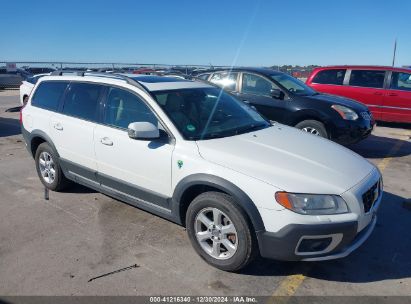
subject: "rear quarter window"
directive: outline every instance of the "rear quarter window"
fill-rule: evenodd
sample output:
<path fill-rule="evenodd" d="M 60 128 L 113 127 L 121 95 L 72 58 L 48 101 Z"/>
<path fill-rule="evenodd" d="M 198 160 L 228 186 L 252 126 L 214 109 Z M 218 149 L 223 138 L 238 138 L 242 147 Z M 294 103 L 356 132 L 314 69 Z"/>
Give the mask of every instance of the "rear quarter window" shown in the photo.
<path fill-rule="evenodd" d="M 58 81 L 46 81 L 39 84 L 32 98 L 31 105 L 37 107 L 53 111 L 57 111 L 61 97 L 62 97 L 68 85 L 68 82 Z"/>
<path fill-rule="evenodd" d="M 343 83 L 346 71 L 345 69 L 334 69 L 330 70 L 323 70 L 318 72 L 314 77 L 311 83 L 324 84 L 339 85 L 343 85 Z"/>

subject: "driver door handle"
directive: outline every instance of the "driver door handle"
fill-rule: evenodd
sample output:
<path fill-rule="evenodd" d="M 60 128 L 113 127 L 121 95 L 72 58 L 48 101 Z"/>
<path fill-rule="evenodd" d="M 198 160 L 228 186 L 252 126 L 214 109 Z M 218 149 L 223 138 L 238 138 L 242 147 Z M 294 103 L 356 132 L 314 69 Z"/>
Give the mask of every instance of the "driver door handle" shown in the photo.
<path fill-rule="evenodd" d="M 111 140 L 107 137 L 102 137 L 104 138 L 101 138 L 100 142 L 105 145 L 109 146 L 113 146 L 113 141 Z"/>
<path fill-rule="evenodd" d="M 63 126 L 59 123 L 56 123 L 52 126 L 57 130 L 62 131 L 63 130 Z"/>

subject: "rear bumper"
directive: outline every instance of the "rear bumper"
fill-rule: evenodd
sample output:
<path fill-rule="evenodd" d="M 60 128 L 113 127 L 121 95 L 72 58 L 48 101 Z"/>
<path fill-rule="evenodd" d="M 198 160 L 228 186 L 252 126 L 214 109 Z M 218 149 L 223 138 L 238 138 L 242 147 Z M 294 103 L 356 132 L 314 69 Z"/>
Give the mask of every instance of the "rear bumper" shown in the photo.
<path fill-rule="evenodd" d="M 370 223 L 361 231 L 357 233 L 358 224 L 356 221 L 339 223 L 332 223 L 312 225 L 300 225 L 292 224 L 285 227 L 278 232 L 274 233 L 265 231 L 257 234 L 259 245 L 260 253 L 262 257 L 279 260 L 296 261 L 316 261 L 336 259 L 345 257 L 362 245 L 370 236 L 376 225 L 377 218 L 375 215 Z M 315 240 L 332 239 L 328 247 L 323 250 L 316 252 L 300 252 L 301 242 L 305 239 Z"/>

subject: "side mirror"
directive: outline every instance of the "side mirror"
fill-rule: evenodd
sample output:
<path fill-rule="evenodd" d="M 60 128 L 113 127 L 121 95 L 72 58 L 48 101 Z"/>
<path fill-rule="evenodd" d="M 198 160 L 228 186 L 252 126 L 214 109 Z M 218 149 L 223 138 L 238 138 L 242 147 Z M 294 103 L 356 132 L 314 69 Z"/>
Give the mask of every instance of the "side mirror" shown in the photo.
<path fill-rule="evenodd" d="M 133 139 L 148 140 L 156 139 L 160 137 L 160 133 L 158 127 L 152 123 L 148 122 L 133 122 L 128 125 L 128 136 Z"/>
<path fill-rule="evenodd" d="M 271 89 L 271 91 L 270 92 L 272 97 L 276 99 L 284 99 L 284 94 L 281 90 L 277 89 Z"/>

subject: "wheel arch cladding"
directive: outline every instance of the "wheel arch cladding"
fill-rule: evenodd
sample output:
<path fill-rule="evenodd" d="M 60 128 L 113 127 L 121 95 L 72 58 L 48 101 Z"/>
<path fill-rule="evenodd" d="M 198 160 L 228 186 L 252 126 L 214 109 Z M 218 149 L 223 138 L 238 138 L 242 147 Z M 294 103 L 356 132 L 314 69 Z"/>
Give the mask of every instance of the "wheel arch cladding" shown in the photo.
<path fill-rule="evenodd" d="M 325 126 L 327 123 L 327 118 L 322 114 L 316 111 L 310 110 L 302 110 L 298 111 L 292 121 L 292 125 L 294 126 L 303 121 L 308 120 L 315 120 L 320 122 L 324 124 Z"/>
<path fill-rule="evenodd" d="M 182 179 L 177 185 L 174 191 L 173 196 L 174 208 L 173 208 L 182 224 L 185 225 L 185 218 L 188 207 L 194 198 L 202 193 L 209 191 L 215 191 L 225 193 L 233 197 L 236 202 L 249 218 L 255 232 L 265 230 L 264 224 L 260 214 L 256 206 L 246 193 L 234 184 L 224 179 L 217 176 L 206 174 L 193 174 Z"/>
<path fill-rule="evenodd" d="M 59 155 L 50 137 L 44 132 L 40 130 L 34 130 L 31 132 L 30 139 L 30 150 L 34 158 L 37 149 L 39 145 L 45 142 L 47 142 L 59 158 Z"/>

